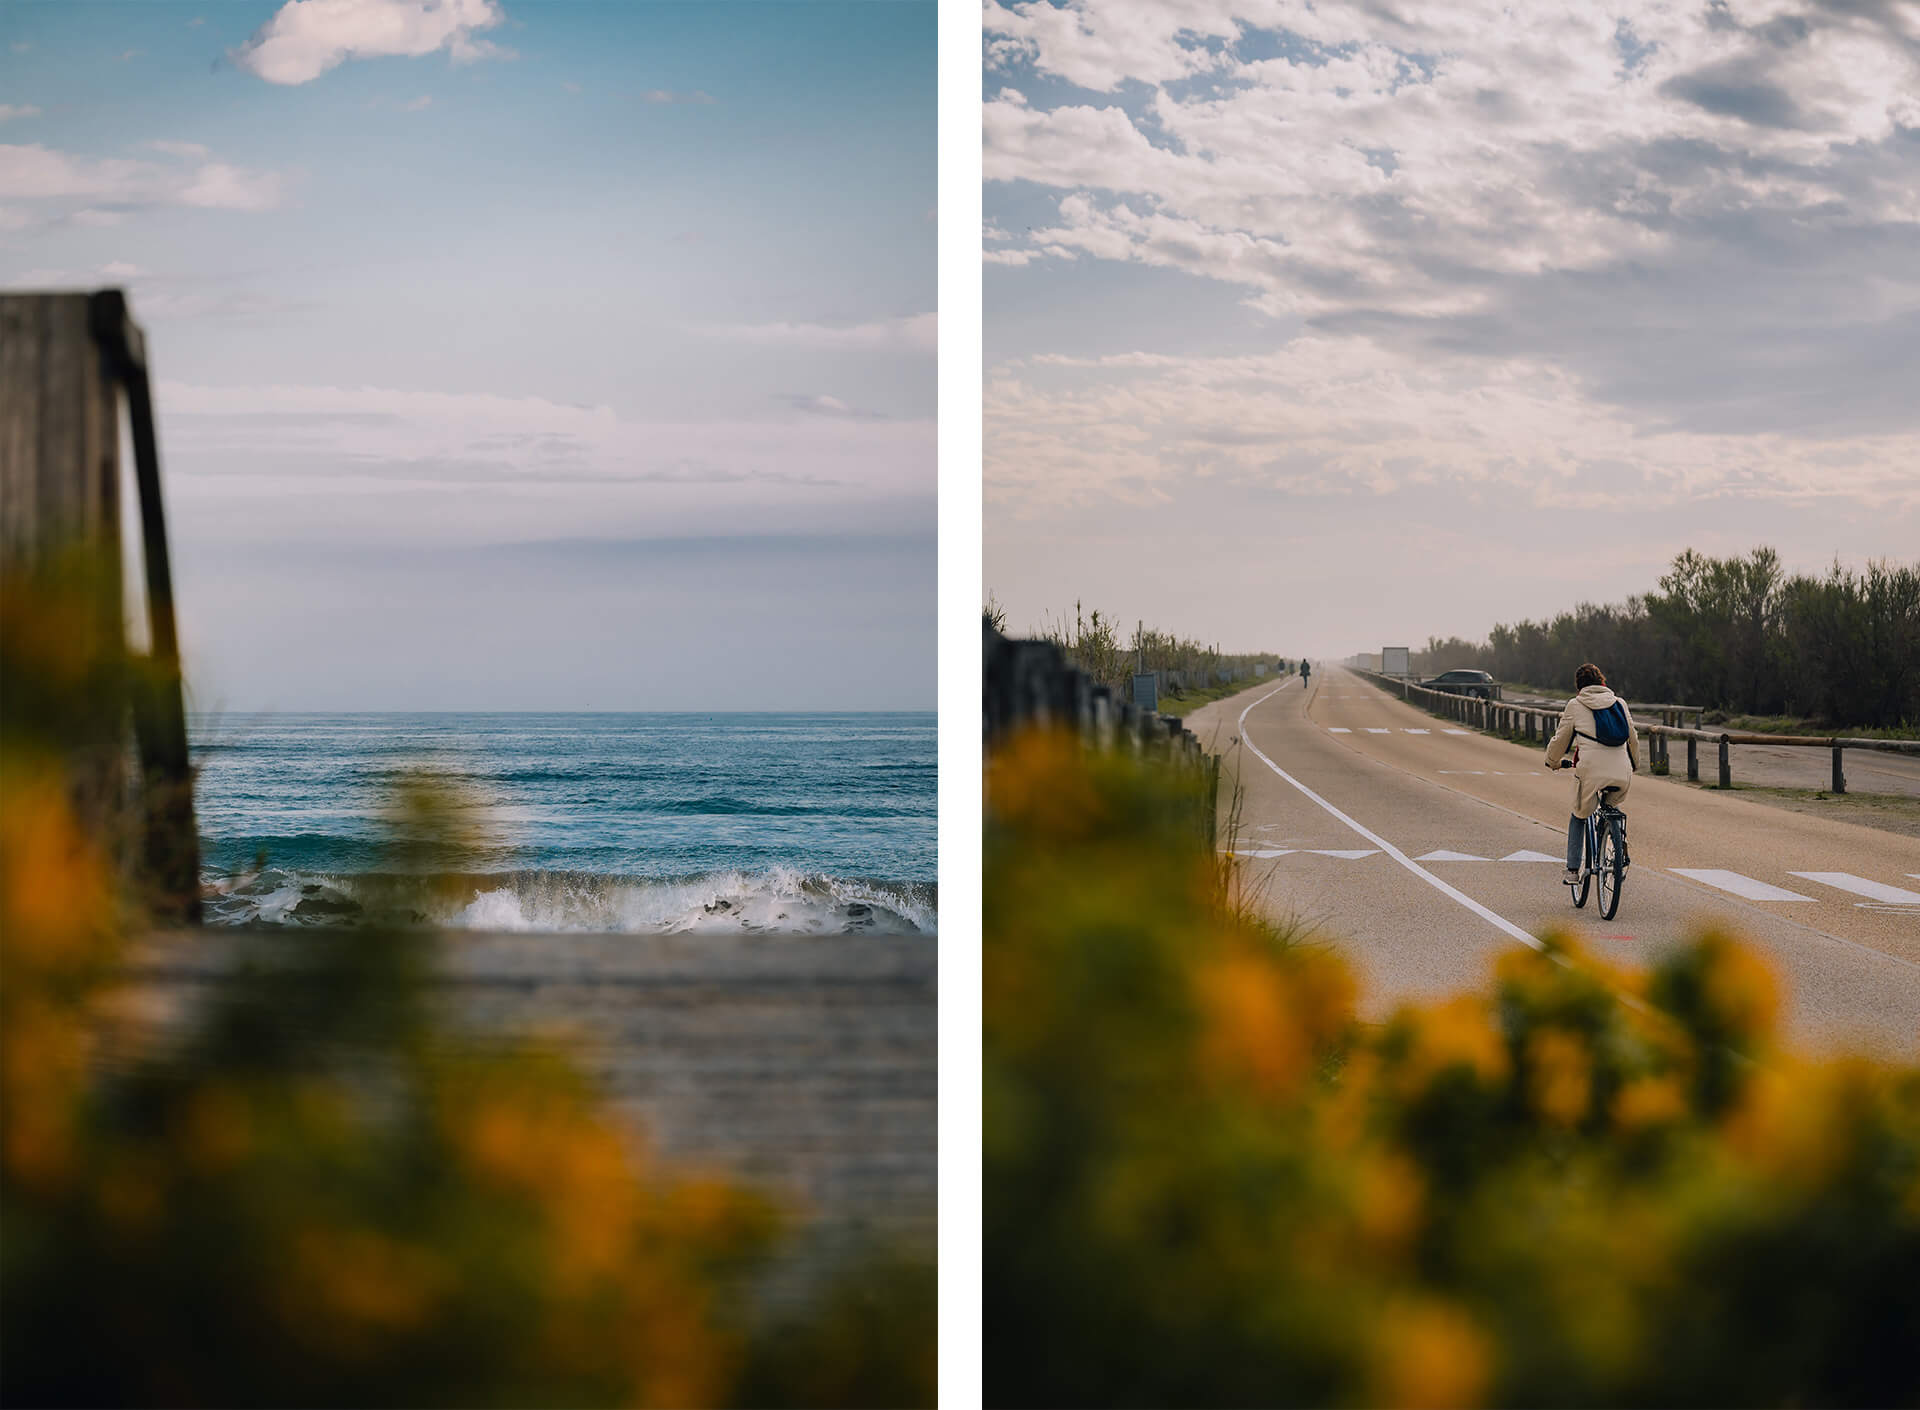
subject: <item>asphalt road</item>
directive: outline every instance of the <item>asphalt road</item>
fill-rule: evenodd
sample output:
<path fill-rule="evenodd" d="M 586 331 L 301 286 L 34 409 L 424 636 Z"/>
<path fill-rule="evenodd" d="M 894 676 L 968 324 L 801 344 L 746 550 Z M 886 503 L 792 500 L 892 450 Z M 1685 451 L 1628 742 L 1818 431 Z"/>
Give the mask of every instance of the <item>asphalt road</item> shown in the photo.
<path fill-rule="evenodd" d="M 1615 921 L 1573 909 L 1560 879 L 1573 785 L 1569 774 L 1548 774 L 1538 755 L 1428 715 L 1339 668 L 1325 667 L 1306 691 L 1297 677 L 1277 686 L 1270 681 L 1197 711 L 1187 722 L 1222 758 L 1222 847 L 1237 786 L 1240 803 L 1232 846 L 1243 856 L 1245 882 L 1276 919 L 1305 925 L 1344 949 L 1366 980 L 1363 1012 L 1381 1016 L 1400 1000 L 1458 992 L 1486 983 L 1495 955 L 1556 925 L 1574 928 L 1587 948 L 1615 965 L 1640 966 L 1708 923 L 1725 925 L 1768 955 L 1782 981 L 1791 1036 L 1819 1048 L 1861 1047 L 1910 1056 L 1920 1049 L 1920 843 L 1910 836 L 1789 812 L 1727 794 L 1680 787 L 1642 775 L 1625 799 L 1632 861 Z"/>

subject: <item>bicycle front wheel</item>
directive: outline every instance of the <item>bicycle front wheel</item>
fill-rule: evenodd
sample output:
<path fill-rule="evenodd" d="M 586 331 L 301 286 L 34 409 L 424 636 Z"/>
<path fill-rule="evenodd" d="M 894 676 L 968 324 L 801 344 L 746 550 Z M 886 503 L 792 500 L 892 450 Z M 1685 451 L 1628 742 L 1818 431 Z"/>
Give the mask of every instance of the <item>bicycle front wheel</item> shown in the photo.
<path fill-rule="evenodd" d="M 1603 818 L 1599 831 L 1599 854 L 1595 863 L 1599 889 L 1599 908 L 1603 919 L 1610 920 L 1614 918 L 1619 905 L 1625 870 L 1614 818 Z"/>

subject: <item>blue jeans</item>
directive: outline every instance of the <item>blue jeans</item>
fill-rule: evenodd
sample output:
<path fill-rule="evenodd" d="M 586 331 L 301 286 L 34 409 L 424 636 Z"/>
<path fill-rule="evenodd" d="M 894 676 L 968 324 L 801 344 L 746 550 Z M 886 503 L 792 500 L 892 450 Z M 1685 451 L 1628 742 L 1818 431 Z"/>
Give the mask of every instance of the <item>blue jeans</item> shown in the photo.
<path fill-rule="evenodd" d="M 1571 871 L 1579 871 L 1584 851 L 1586 821 L 1570 815 L 1567 837 L 1567 868 Z"/>

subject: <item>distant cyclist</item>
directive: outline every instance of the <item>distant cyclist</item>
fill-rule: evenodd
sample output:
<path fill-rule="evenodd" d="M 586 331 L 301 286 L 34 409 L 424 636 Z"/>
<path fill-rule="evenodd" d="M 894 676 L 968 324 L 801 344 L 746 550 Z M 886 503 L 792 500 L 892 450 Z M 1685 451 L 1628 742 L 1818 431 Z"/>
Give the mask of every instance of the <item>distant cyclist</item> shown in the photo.
<path fill-rule="evenodd" d="M 1586 821 L 1597 809 L 1603 789 L 1616 789 L 1614 803 L 1624 796 L 1637 769 L 1637 747 L 1631 718 L 1626 706 L 1607 685 L 1599 666 L 1586 662 L 1575 672 L 1577 692 L 1568 702 L 1546 750 L 1545 763 L 1549 771 L 1566 766 L 1563 762 L 1571 749 L 1575 781 L 1574 808 L 1567 832 L 1567 870 L 1564 880 L 1569 886 L 1578 885 Z M 1576 736 L 1588 742 L 1585 748 L 1574 743 Z"/>

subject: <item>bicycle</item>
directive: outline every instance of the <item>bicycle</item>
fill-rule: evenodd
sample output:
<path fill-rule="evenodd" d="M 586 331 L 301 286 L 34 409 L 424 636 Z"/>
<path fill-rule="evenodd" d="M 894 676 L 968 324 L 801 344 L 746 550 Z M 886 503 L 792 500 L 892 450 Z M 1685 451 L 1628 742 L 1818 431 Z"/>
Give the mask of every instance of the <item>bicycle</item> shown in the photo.
<path fill-rule="evenodd" d="M 1617 913 L 1626 870 L 1629 864 L 1626 841 L 1626 816 L 1610 799 L 1621 790 L 1613 786 L 1602 789 L 1598 806 L 1586 821 L 1583 862 L 1578 881 L 1571 887 L 1573 904 L 1576 909 L 1584 909 L 1594 884 L 1598 883 L 1598 908 L 1603 920 L 1612 920 Z"/>

